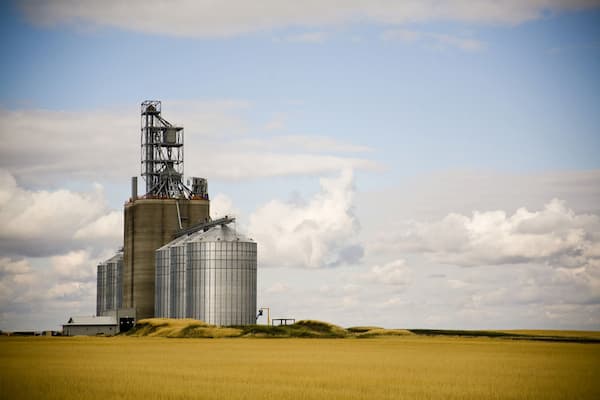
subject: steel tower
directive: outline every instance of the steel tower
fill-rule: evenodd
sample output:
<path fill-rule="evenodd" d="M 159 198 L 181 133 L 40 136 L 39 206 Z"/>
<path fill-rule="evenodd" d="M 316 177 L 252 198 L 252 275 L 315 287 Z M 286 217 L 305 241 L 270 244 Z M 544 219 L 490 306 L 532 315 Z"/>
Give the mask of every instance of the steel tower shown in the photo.
<path fill-rule="evenodd" d="M 146 198 L 172 198 L 179 199 L 184 198 L 189 199 L 193 192 L 183 183 L 184 161 L 183 140 L 184 142 L 183 127 L 174 126 L 161 116 L 161 101 L 147 100 L 141 103 L 141 171 L 146 183 Z"/>

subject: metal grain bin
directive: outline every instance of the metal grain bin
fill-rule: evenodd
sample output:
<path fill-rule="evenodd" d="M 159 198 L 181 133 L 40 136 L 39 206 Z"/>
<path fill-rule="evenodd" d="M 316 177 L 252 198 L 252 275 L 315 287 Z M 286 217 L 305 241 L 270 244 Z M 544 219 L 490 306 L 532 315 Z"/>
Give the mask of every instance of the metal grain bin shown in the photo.
<path fill-rule="evenodd" d="M 106 274 L 105 297 L 105 310 L 111 310 L 116 309 L 116 287 L 115 287 L 117 279 L 116 275 L 117 271 L 116 272 L 117 267 L 116 263 L 108 261 L 106 264 Z"/>
<path fill-rule="evenodd" d="M 156 266 L 155 271 L 155 316 L 162 318 L 170 318 L 170 243 L 156 250 L 155 263 Z"/>
<path fill-rule="evenodd" d="M 183 318 L 185 313 L 185 264 L 182 259 L 182 246 L 187 237 L 180 237 L 170 242 L 156 250 L 155 261 L 155 317 L 164 318 Z"/>
<path fill-rule="evenodd" d="M 115 310 L 122 306 L 122 285 L 123 263 L 123 252 L 119 251 L 116 255 L 98 265 L 97 272 L 97 308 L 96 312 L 98 316 L 103 315 L 106 311 Z"/>
<path fill-rule="evenodd" d="M 212 324 L 224 326 L 229 325 L 242 325 L 255 323 L 256 313 L 257 259 L 257 244 L 225 225 L 217 225 L 206 231 L 195 232 L 183 238 L 179 238 L 157 250 L 156 255 L 156 317 L 187 318 L 199 319 Z"/>
<path fill-rule="evenodd" d="M 184 240 L 170 247 L 170 318 L 185 318 L 186 282 L 186 253 L 185 240 Z"/>
<path fill-rule="evenodd" d="M 97 302 L 96 315 L 99 316 L 104 312 L 105 308 L 105 301 L 106 295 L 105 291 L 106 283 L 106 264 L 100 263 L 97 267 Z"/>
<path fill-rule="evenodd" d="M 242 325 L 255 323 L 256 314 L 256 243 L 250 239 L 243 236 L 227 226 L 216 226 L 206 232 L 199 232 L 186 241 L 187 253 L 187 259 L 186 316 L 190 318 L 199 319 L 215 325 Z"/>

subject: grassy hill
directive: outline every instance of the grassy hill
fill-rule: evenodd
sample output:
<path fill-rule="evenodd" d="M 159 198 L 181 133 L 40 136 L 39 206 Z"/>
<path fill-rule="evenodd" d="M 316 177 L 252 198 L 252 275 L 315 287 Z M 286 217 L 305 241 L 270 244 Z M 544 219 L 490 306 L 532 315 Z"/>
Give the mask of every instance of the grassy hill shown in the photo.
<path fill-rule="evenodd" d="M 345 329 L 336 325 L 320 321 L 310 320 L 302 320 L 290 325 L 275 326 L 259 325 L 253 325 L 226 327 L 218 327 L 198 320 L 188 319 L 175 319 L 153 318 L 138 321 L 135 327 L 125 334 L 129 336 L 148 336 L 176 338 L 213 338 L 236 337 L 279 338 L 338 338 L 353 337 L 364 338 L 380 336 L 414 335 L 407 330 L 391 329 L 385 329 L 378 327 L 356 327 Z"/>
<path fill-rule="evenodd" d="M 361 326 L 345 328 L 325 322 L 313 320 L 302 320 L 290 325 L 277 326 L 257 325 L 222 327 L 211 325 L 199 320 L 183 319 L 152 318 L 138 321 L 135 327 L 124 335 L 131 336 L 139 336 L 181 338 L 227 338 L 244 337 L 267 338 L 357 338 L 362 339 L 386 336 L 446 336 L 470 338 L 475 337 L 500 338 L 500 339 L 587 343 L 600 343 L 600 332 L 573 331 L 515 330 L 457 330 L 425 329 L 389 329 L 373 326 Z"/>

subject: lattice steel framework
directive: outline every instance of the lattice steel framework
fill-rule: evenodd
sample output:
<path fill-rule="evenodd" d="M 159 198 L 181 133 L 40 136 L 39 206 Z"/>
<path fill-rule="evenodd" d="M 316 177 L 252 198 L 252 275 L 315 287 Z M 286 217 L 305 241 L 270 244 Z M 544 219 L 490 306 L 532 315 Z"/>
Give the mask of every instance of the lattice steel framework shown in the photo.
<path fill-rule="evenodd" d="M 192 194 L 191 190 L 183 183 L 184 142 L 183 127 L 178 127 L 173 125 L 161 116 L 161 101 L 147 100 L 141 103 L 141 169 L 142 175 L 146 182 L 146 197 L 154 198 L 190 198 Z"/>

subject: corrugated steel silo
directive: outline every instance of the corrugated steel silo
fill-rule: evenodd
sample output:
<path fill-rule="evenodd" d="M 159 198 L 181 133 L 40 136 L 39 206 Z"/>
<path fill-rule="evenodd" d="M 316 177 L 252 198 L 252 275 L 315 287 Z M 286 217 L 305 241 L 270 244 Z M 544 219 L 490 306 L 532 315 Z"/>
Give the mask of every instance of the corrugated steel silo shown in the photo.
<path fill-rule="evenodd" d="M 199 232 L 187 241 L 188 269 L 186 316 L 190 318 L 199 319 L 215 325 L 241 325 L 252 324 L 256 322 L 256 273 L 257 269 L 256 242 L 239 234 L 235 230 L 224 225 L 215 227 L 205 232 Z"/>
<path fill-rule="evenodd" d="M 106 261 L 106 297 L 105 310 L 114 310 L 120 308 L 122 305 L 122 281 L 123 259 L 123 253 L 120 251 L 113 257 Z"/>
<path fill-rule="evenodd" d="M 257 246 L 255 242 L 225 225 L 217 225 L 207 230 L 193 233 L 184 238 L 179 238 L 156 251 L 156 308 L 158 317 L 187 318 L 199 319 L 212 324 L 224 326 L 253 324 L 256 320 Z"/>
<path fill-rule="evenodd" d="M 119 251 L 115 256 L 98 265 L 97 274 L 97 316 L 103 315 L 106 311 L 115 310 L 122 306 L 122 284 L 123 262 L 123 252 Z"/>
<path fill-rule="evenodd" d="M 162 318 L 170 318 L 170 243 L 156 250 L 155 261 L 155 316 Z"/>
<path fill-rule="evenodd" d="M 155 256 L 155 316 L 161 318 L 185 318 L 185 263 L 183 253 L 185 250 L 183 243 L 187 238 L 187 236 L 182 236 L 168 243 L 157 250 Z"/>
<path fill-rule="evenodd" d="M 105 297 L 105 310 L 111 310 L 116 309 L 116 292 L 115 288 L 116 280 L 116 264 L 109 261 L 106 262 L 106 274 Z"/>
<path fill-rule="evenodd" d="M 100 263 L 97 267 L 97 306 L 96 315 L 99 316 L 104 312 L 105 308 L 105 299 L 106 295 L 105 291 L 106 283 L 106 264 Z"/>
<path fill-rule="evenodd" d="M 185 240 L 183 240 L 170 247 L 170 318 L 185 318 L 185 302 L 186 298 L 185 294 L 186 286 L 186 253 Z"/>

